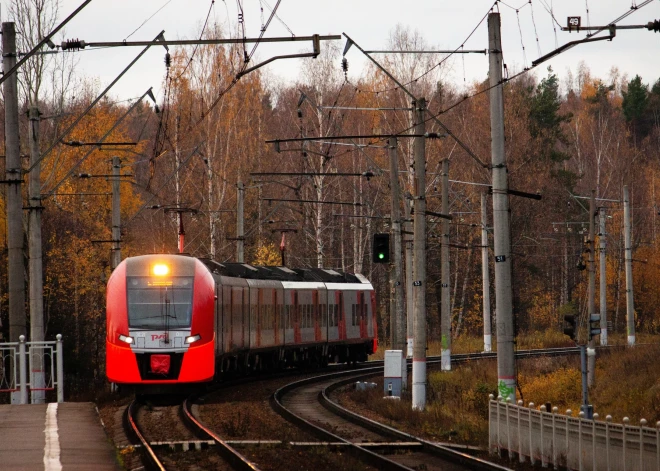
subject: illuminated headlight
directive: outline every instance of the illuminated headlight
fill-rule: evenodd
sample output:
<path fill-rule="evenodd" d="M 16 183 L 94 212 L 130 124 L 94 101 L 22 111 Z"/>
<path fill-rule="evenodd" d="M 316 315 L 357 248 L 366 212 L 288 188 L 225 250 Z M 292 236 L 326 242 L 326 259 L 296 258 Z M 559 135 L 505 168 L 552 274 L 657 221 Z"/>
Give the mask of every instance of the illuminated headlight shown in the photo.
<path fill-rule="evenodd" d="M 119 340 L 128 344 L 132 344 L 134 341 L 133 337 L 129 336 L 124 336 L 126 335 L 119 334 Z"/>
<path fill-rule="evenodd" d="M 161 263 L 157 263 L 159 264 L 155 264 L 152 268 L 152 271 L 153 275 L 158 276 L 164 276 L 168 274 L 169 274 L 170 270 L 168 265 Z"/>
<path fill-rule="evenodd" d="M 198 334 L 190 336 L 189 336 L 185 338 L 185 344 L 191 344 L 201 339 L 201 336 Z"/>

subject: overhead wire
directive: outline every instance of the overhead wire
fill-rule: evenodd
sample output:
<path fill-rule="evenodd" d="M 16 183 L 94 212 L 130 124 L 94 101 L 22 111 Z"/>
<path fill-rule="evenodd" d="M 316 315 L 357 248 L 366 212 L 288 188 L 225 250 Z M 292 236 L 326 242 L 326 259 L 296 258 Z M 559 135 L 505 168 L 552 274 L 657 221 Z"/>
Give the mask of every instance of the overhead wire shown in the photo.
<path fill-rule="evenodd" d="M 127 36 L 124 38 L 124 42 L 139 30 L 150 20 L 163 9 L 173 0 L 169 0 L 163 5 L 154 13 L 145 20 L 132 32 Z"/>
<path fill-rule="evenodd" d="M 439 67 L 462 48 L 463 48 L 465 44 L 473 35 L 479 27 L 487 18 L 489 13 L 499 0 L 496 0 L 494 4 L 490 7 L 486 13 L 459 46 L 432 67 L 419 76 L 402 85 L 406 86 L 415 83 L 429 74 L 434 70 Z M 398 86 L 381 90 L 368 90 L 358 89 L 358 93 L 370 93 L 374 94 L 385 93 L 398 90 Z"/>

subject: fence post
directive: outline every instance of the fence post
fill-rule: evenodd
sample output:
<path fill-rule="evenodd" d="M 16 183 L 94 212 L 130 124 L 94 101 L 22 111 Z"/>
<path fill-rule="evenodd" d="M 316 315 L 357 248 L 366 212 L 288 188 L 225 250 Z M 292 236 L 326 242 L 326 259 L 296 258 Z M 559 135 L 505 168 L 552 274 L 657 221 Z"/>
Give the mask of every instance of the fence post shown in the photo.
<path fill-rule="evenodd" d="M 622 456 L 623 458 L 623 471 L 626 471 L 626 446 L 627 448 L 626 441 L 626 432 L 627 424 L 628 424 L 630 420 L 628 417 L 624 417 L 623 420 L 623 444 L 622 442 L 623 448 Z"/>
<path fill-rule="evenodd" d="M 509 405 L 511 402 L 511 397 L 507 397 L 505 401 L 506 418 L 507 430 L 507 453 L 509 460 L 512 460 L 513 456 L 512 454 L 511 439 L 510 416 Z"/>
<path fill-rule="evenodd" d="M 544 450 L 544 446 L 543 425 L 544 413 L 547 410 L 545 405 L 541 405 L 543 406 L 540 406 L 540 445 L 541 461 L 542 467 L 547 467 L 547 465 L 545 461 Z"/>
<path fill-rule="evenodd" d="M 585 414 L 583 411 L 580 411 L 578 415 L 578 451 L 579 471 L 583 471 L 583 462 L 582 458 L 583 442 L 582 425 Z"/>
<path fill-rule="evenodd" d="M 500 416 L 500 403 L 502 400 L 502 396 L 498 394 L 497 401 L 497 405 L 496 403 L 497 409 L 497 453 L 500 458 L 501 456 L 501 430 L 500 425 L 501 421 Z"/>
<path fill-rule="evenodd" d="M 656 421 L 656 456 L 657 468 L 655 469 L 660 469 L 660 421 Z"/>
<path fill-rule="evenodd" d="M 489 447 L 488 452 L 489 450 L 489 455 L 492 454 L 493 450 L 493 446 L 492 433 L 490 426 L 492 408 L 492 404 L 494 397 L 493 393 L 488 395 L 489 399 Z"/>
<path fill-rule="evenodd" d="M 518 454 L 519 462 L 523 463 L 525 460 L 523 452 L 521 436 L 521 410 L 523 406 L 523 401 L 518 399 L 517 403 L 518 407 L 517 408 L 518 433 Z"/>
<path fill-rule="evenodd" d="M 643 429 L 647 424 L 647 420 L 643 418 L 640 421 L 639 439 L 640 441 L 640 471 L 643 471 L 644 467 L 644 456 L 643 458 L 644 442 Z"/>
<path fill-rule="evenodd" d="M 552 455 L 553 463 L 553 468 L 557 470 L 557 455 L 556 450 L 557 446 L 556 439 L 556 415 L 558 412 L 558 407 L 552 407 L 552 449 L 553 457 Z"/>
<path fill-rule="evenodd" d="M 532 422 L 533 418 L 532 411 L 536 405 L 532 402 L 530 402 L 529 405 L 528 418 L 529 416 L 529 449 L 530 461 L 533 466 L 535 463 L 535 461 L 533 453 L 533 445 Z"/>
<path fill-rule="evenodd" d="M 597 471 L 596 464 L 596 422 L 599 418 L 599 414 L 595 413 L 593 414 L 592 423 L 592 467 L 593 471 Z"/>
<path fill-rule="evenodd" d="M 63 348 L 62 335 L 57 333 L 56 338 L 56 342 L 57 348 L 56 352 L 57 360 L 57 402 L 60 403 L 64 402 L 64 382 L 63 367 L 64 355 Z"/>
<path fill-rule="evenodd" d="M 569 465 L 569 419 L 572 415 L 572 410 L 567 408 L 566 413 L 566 420 L 565 418 L 566 426 L 565 448 L 566 456 L 566 466 L 568 469 Z"/>
<path fill-rule="evenodd" d="M 612 423 L 612 416 L 608 414 L 606 417 L 606 459 L 607 471 L 611 471 L 610 468 L 610 448 L 609 450 L 610 434 L 609 428 L 611 421 Z"/>
<path fill-rule="evenodd" d="M 20 334 L 19 339 L 19 370 L 20 392 L 20 404 L 28 404 L 27 381 L 27 372 L 26 349 L 25 336 Z"/>

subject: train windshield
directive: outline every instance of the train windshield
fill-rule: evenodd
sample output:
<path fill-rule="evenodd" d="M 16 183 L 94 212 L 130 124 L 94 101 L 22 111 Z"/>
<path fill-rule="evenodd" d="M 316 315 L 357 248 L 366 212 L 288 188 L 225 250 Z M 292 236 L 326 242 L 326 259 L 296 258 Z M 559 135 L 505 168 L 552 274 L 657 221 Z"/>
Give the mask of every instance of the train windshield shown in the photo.
<path fill-rule="evenodd" d="M 165 279 L 156 279 L 152 277 L 127 277 L 128 317 L 129 327 L 159 330 L 167 330 L 173 328 L 190 327 L 192 314 L 193 282 L 193 277 L 173 277 Z"/>

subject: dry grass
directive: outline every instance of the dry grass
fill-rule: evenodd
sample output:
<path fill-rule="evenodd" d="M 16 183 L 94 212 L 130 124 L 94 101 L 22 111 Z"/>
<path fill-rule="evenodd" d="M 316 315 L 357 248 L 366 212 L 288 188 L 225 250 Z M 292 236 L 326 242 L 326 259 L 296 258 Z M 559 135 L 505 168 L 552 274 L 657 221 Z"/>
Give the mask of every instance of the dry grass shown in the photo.
<path fill-rule="evenodd" d="M 405 393 L 401 401 L 383 401 L 382 378 L 376 390 L 350 393 L 344 398 L 366 414 L 371 414 L 409 432 L 435 440 L 487 445 L 487 419 L 488 394 L 496 394 L 497 368 L 495 361 L 481 360 L 458 365 L 450 372 L 428 371 L 427 407 L 424 412 L 412 412 L 410 392 Z M 615 422 L 621 422 L 625 415 L 635 424 L 643 417 L 652 425 L 660 419 L 660 373 L 656 364 L 660 354 L 660 343 L 657 337 L 637 335 L 637 347 L 598 352 L 595 385 L 588 394 L 595 411 L 603 418 L 608 414 L 612 415 Z M 549 402 L 562 412 L 570 408 L 576 416 L 582 401 L 580 363 L 579 356 L 551 358 L 536 358 L 521 360 L 517 364 L 519 390 L 516 395 L 526 403 L 533 402 L 538 406 Z M 570 346 L 563 335 L 547 332 L 519 338 L 517 349 Z M 483 348 L 482 338 L 463 338 L 452 344 L 452 353 L 479 351 Z M 609 336 L 610 345 L 626 345 L 626 335 Z M 440 354 L 440 344 L 430 343 L 429 355 Z"/>

